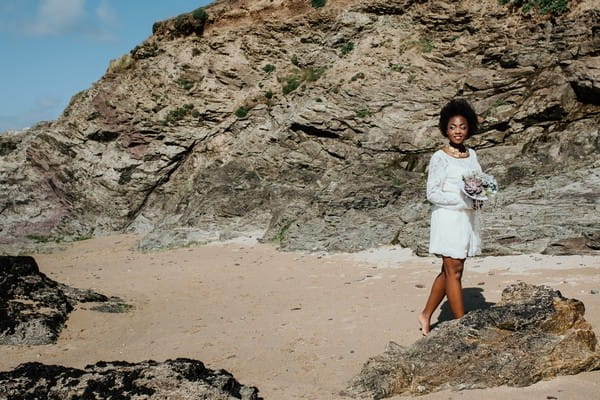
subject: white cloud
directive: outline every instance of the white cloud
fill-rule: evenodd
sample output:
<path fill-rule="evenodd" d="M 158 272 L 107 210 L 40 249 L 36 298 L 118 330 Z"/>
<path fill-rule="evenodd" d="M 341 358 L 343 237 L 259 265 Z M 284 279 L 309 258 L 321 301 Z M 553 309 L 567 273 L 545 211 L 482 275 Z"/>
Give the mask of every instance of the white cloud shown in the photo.
<path fill-rule="evenodd" d="M 118 21 L 118 19 L 115 11 L 106 0 L 102 0 L 96 9 L 96 14 L 102 24 L 111 25 L 115 25 Z"/>
<path fill-rule="evenodd" d="M 112 41 L 116 39 L 115 28 L 118 24 L 117 12 L 111 7 L 108 0 L 95 1 L 81 0 L 27 0 L 37 2 L 37 9 L 32 21 L 21 24 L 26 28 L 16 29 L 26 34 L 36 36 L 75 35 L 102 41 Z M 98 4 L 92 11 L 93 3 Z M 3 28 L 0 20 L 0 29 Z"/>
<path fill-rule="evenodd" d="M 76 30 L 83 26 L 86 18 L 85 7 L 86 0 L 41 0 L 34 23 L 29 27 L 29 33 L 42 36 L 47 35 L 60 34 Z"/>

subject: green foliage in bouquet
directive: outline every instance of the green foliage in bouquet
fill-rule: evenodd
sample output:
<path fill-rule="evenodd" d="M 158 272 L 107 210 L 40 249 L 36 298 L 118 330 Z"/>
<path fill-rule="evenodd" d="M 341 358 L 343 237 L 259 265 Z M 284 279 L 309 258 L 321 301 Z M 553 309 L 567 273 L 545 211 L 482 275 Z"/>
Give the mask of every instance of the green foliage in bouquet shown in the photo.
<path fill-rule="evenodd" d="M 559 14 L 568 11 L 568 0 L 498 0 L 500 4 L 508 4 L 517 8 L 521 8 L 524 12 L 528 12 L 534 9 L 538 12 L 542 14 Z"/>

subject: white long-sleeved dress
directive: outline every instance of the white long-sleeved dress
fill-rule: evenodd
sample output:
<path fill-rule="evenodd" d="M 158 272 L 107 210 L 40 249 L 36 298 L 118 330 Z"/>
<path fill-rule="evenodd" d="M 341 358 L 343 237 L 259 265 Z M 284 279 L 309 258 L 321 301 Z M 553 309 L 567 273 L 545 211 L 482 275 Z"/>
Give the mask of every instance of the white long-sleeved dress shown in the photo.
<path fill-rule="evenodd" d="M 473 171 L 482 172 L 474 150 L 469 148 L 469 158 L 455 158 L 447 154 L 443 150 L 439 150 L 434 153 L 429 164 L 427 184 L 427 198 L 433 205 L 431 218 L 429 252 L 435 254 L 461 259 L 479 254 L 481 250 L 481 243 L 479 221 L 477 213 L 473 208 L 473 201 L 464 194 L 461 189 L 463 185 L 462 176 Z"/>

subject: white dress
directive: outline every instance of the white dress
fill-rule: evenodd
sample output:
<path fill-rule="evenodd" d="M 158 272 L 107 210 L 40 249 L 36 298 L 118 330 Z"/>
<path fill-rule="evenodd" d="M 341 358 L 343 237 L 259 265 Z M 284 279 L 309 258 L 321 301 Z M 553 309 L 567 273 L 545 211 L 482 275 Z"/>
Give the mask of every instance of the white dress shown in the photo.
<path fill-rule="evenodd" d="M 481 168 L 478 162 L 474 149 L 469 149 L 469 158 L 455 158 L 447 154 L 442 150 L 436 151 L 432 156 L 429 166 L 427 184 L 427 199 L 433 204 L 430 231 L 429 253 L 461 259 L 481 253 L 481 243 L 478 212 L 473 209 L 473 200 L 464 195 L 461 189 L 463 185 L 462 176 L 473 171 L 481 172 Z"/>

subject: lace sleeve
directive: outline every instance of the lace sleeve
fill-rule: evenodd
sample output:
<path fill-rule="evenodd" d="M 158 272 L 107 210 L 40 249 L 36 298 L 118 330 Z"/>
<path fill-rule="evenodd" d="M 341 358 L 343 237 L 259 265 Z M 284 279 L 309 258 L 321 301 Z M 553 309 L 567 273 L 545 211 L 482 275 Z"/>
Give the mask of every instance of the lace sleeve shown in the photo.
<path fill-rule="evenodd" d="M 427 199 L 434 204 L 445 208 L 456 209 L 461 209 L 470 208 L 470 207 L 459 193 L 447 192 L 443 192 L 443 185 L 446 177 L 447 161 L 440 153 L 435 153 L 430 160 L 427 183 Z"/>
<path fill-rule="evenodd" d="M 479 172 L 482 172 L 482 169 L 478 161 L 478 159 L 475 151 L 471 149 L 470 152 L 470 153 L 473 158 L 474 166 L 475 166 L 475 170 Z"/>

